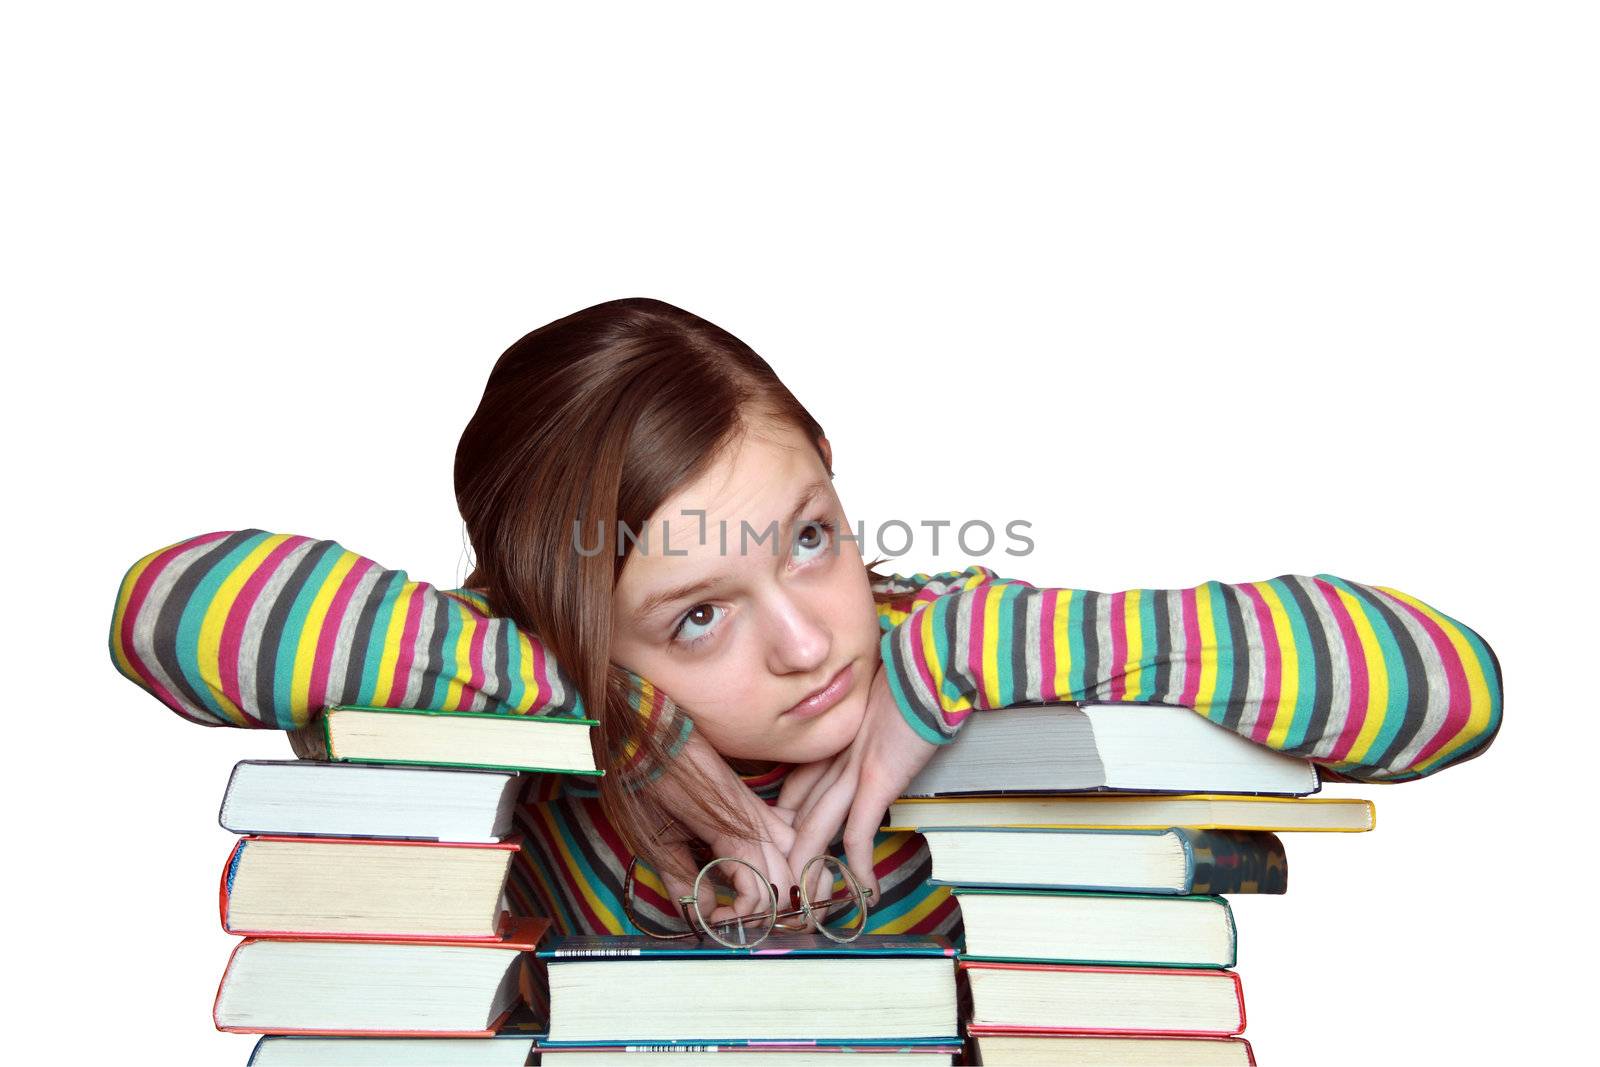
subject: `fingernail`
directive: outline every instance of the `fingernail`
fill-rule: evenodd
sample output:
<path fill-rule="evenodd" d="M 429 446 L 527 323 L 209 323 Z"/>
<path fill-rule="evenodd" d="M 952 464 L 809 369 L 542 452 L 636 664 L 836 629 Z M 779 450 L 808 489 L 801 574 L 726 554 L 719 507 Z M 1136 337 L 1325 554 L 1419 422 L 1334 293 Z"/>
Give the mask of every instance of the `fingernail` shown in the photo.
<path fill-rule="evenodd" d="M 791 885 L 789 893 L 789 908 L 798 908 L 801 904 L 801 891 L 799 885 Z"/>

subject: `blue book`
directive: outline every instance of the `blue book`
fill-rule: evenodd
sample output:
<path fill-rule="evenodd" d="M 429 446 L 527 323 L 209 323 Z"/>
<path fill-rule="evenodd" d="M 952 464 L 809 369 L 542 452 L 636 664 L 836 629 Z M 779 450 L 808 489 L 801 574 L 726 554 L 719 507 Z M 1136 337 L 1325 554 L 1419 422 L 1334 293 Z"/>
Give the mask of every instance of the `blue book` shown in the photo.
<path fill-rule="evenodd" d="M 553 961 L 623 957 L 657 959 L 700 959 L 714 957 L 782 956 L 831 957 L 889 956 L 893 957 L 954 956 L 957 950 L 948 939 L 931 935 L 861 935 L 852 942 L 841 944 L 821 934 L 775 933 L 753 948 L 736 950 L 709 939 L 659 940 L 640 935 L 549 935 L 535 954 L 538 958 Z"/>
<path fill-rule="evenodd" d="M 873 1041 L 804 1040 L 776 1041 L 729 1039 L 713 1043 L 671 1042 L 632 1043 L 624 1042 L 553 1042 L 546 1040 L 538 1042 L 541 1053 L 620 1051 L 639 1054 L 659 1053 L 679 1056 L 690 1053 L 724 1053 L 740 1051 L 858 1053 L 907 1055 L 928 1057 L 928 1062 L 948 1065 L 950 1057 L 961 1052 L 962 1044 L 954 1038 L 907 1040 L 886 1039 Z M 894 1064 L 919 1063 L 918 1059 L 907 1060 L 897 1059 Z M 563 1060 L 558 1056 L 553 1062 L 559 1063 Z"/>
<path fill-rule="evenodd" d="M 709 940 L 660 941 L 641 935 L 567 936 L 548 941 L 533 954 L 543 965 L 549 988 L 548 1038 L 540 1047 L 559 1048 L 586 1045 L 727 1045 L 731 1043 L 814 1042 L 830 1047 L 958 1044 L 954 944 L 940 936 L 866 934 L 844 945 L 817 934 L 775 934 L 754 948 L 732 949 Z"/>

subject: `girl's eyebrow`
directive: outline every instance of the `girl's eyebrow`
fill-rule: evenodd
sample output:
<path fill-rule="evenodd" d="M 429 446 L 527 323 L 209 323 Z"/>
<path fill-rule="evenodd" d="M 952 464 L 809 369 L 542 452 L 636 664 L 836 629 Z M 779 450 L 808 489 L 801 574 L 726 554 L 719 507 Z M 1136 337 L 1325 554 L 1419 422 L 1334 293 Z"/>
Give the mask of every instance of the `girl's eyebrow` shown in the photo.
<path fill-rule="evenodd" d="M 646 621 L 666 607 L 682 599 L 712 590 L 722 585 L 726 580 L 725 576 L 718 575 L 665 590 L 646 597 L 641 603 L 636 616 L 640 621 Z M 779 532 L 779 540 L 773 544 L 779 544 L 800 516 L 831 483 L 827 480 L 817 479 L 802 487 L 801 494 Z"/>

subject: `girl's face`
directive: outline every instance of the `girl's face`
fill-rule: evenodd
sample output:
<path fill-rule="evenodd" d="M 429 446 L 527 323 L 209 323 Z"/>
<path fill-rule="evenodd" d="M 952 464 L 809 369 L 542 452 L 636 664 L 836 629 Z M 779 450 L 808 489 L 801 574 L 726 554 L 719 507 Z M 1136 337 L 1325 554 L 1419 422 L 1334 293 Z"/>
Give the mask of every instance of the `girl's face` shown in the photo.
<path fill-rule="evenodd" d="M 646 544 L 631 549 L 614 594 L 612 661 L 645 677 L 689 713 L 697 728 L 723 757 L 798 763 L 826 758 L 844 749 L 854 738 L 864 712 L 869 685 L 880 663 L 877 615 L 866 571 L 855 541 L 836 536 L 851 529 L 820 457 L 804 435 L 789 426 L 757 424 L 701 478 L 685 487 L 648 519 Z M 823 707 L 800 702 L 823 690 Z"/>

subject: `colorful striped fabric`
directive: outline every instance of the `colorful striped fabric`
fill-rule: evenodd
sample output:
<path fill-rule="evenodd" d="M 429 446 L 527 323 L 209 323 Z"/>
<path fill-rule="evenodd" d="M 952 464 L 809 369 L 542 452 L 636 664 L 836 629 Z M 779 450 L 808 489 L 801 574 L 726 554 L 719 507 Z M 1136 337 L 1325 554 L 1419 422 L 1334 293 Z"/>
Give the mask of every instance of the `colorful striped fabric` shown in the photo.
<path fill-rule="evenodd" d="M 1491 648 L 1477 633 L 1405 593 L 1322 574 L 1239 584 L 1212 582 L 1182 590 L 1139 589 L 1113 593 L 1034 586 L 976 567 L 968 569 L 966 589 L 918 606 L 880 641 L 892 691 L 908 719 L 930 742 L 947 743 L 971 710 L 1055 700 L 1145 701 L 1187 706 L 1254 742 L 1316 762 L 1350 780 L 1404 782 L 1482 753 L 1499 728 L 1502 698 L 1500 666 Z"/>
<path fill-rule="evenodd" d="M 1034 587 L 974 565 L 963 570 L 889 577 L 873 590 L 904 594 L 876 609 L 892 688 L 909 721 L 932 740 L 947 741 L 971 709 L 1072 697 L 1183 702 L 1247 737 L 1376 780 L 1416 777 L 1483 750 L 1499 724 L 1500 674 L 1492 652 L 1478 635 L 1404 594 L 1324 576 L 1233 586 L 1110 594 Z M 205 724 L 295 729 L 332 703 L 581 716 L 585 710 L 568 677 L 541 646 L 473 592 L 437 590 L 325 541 L 249 530 L 201 535 L 150 554 L 130 568 L 117 594 L 109 648 L 119 670 L 179 714 Z M 516 820 L 525 840 L 507 892 L 520 911 L 548 916 L 563 933 L 637 933 L 622 911 L 621 893 L 631 855 L 604 814 L 593 778 L 533 774 Z M 921 834 L 878 832 L 873 849 L 882 895 L 866 926 L 873 933 L 937 933 L 961 944 L 961 917 L 947 888 L 927 885 L 931 861 Z M 633 704 L 682 743 L 690 720 L 646 680 L 634 675 Z M 644 871 L 639 904 L 647 919 L 671 915 L 660 881 Z M 770 803 L 776 801 L 788 764 L 743 779 Z M 829 851 L 844 858 L 838 835 Z"/>
<path fill-rule="evenodd" d="M 569 676 L 542 646 L 508 619 L 492 616 L 482 595 L 464 590 L 441 591 L 344 549 L 334 542 L 253 529 L 199 535 L 151 553 L 129 568 L 117 595 L 108 645 L 117 668 L 180 715 L 204 725 L 297 729 L 330 704 L 345 704 L 584 717 L 584 705 Z M 635 673 L 629 700 L 673 739 L 667 750 L 674 753 L 688 737 L 691 723 L 668 698 Z M 660 772 L 640 766 L 631 747 L 617 770 L 636 779 Z"/>

